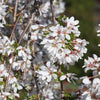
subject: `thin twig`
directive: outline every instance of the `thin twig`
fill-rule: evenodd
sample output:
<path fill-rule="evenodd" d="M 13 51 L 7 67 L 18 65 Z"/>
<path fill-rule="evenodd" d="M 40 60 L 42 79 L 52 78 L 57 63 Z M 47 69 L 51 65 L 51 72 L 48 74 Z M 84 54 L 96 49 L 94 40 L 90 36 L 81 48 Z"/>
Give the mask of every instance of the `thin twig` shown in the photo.
<path fill-rule="evenodd" d="M 25 62 L 25 66 L 24 71 L 23 80 L 24 82 L 26 78 L 26 74 L 27 62 Z"/>
<path fill-rule="evenodd" d="M 90 79 L 97 77 L 99 77 L 100 75 L 97 75 L 88 77 Z"/>
<path fill-rule="evenodd" d="M 3 38 L 4 36 L 2 32 L 1 31 L 0 33 Z"/>
<path fill-rule="evenodd" d="M 39 87 L 38 88 L 37 76 L 35 72 L 36 71 L 33 72 L 36 85 L 37 97 L 38 100 L 40 100 Z"/>
<path fill-rule="evenodd" d="M 6 5 L 6 3 L 10 0 L 7 0 L 2 4 Z"/>
<path fill-rule="evenodd" d="M 17 12 L 18 0 L 16 0 L 16 2 L 14 12 L 14 23 L 16 20 L 16 16 Z"/>
<path fill-rule="evenodd" d="M 5 90 L 4 88 L 5 91 L 5 93 L 8 85 L 8 80 L 10 75 L 10 71 L 11 71 L 14 60 L 14 56 L 12 56 L 12 62 L 9 68 L 8 72 L 9 76 L 7 77 L 5 85 Z"/>
<path fill-rule="evenodd" d="M 12 31 L 10 38 L 11 41 L 12 37 L 14 34 L 15 29 L 20 17 L 22 16 L 22 14 L 21 12 L 17 19 Z"/>
<path fill-rule="evenodd" d="M 19 40 L 18 45 L 20 45 L 21 41 L 22 40 L 24 35 L 25 35 L 25 33 L 31 24 L 31 22 L 32 22 L 34 17 L 34 13 L 33 12 L 31 19 L 30 19 L 28 24 L 25 29 L 21 35 L 20 39 Z"/>
<path fill-rule="evenodd" d="M 53 24 L 55 25 L 55 20 L 54 9 L 53 4 L 53 0 L 50 0 L 50 3 L 52 15 Z"/>

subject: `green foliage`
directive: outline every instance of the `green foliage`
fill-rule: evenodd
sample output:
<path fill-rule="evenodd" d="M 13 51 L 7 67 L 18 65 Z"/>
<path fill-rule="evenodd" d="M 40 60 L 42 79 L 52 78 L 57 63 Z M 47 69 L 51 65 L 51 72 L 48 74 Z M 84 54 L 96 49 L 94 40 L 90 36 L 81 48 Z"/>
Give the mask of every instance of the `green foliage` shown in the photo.
<path fill-rule="evenodd" d="M 2 81 L 0 81 L 0 85 L 6 86 L 4 85 L 6 84 Z"/>
<path fill-rule="evenodd" d="M 67 93 L 65 93 L 65 97 L 70 98 L 68 97 L 72 97 Z"/>
<path fill-rule="evenodd" d="M 20 96 L 20 100 L 25 100 L 23 99 L 28 98 L 27 94 L 29 92 L 25 89 L 24 88 L 22 92 L 21 90 Z"/>
<path fill-rule="evenodd" d="M 29 97 L 29 100 L 38 100 L 37 95 L 35 94 L 31 97 Z"/>
<path fill-rule="evenodd" d="M 23 16 L 21 16 L 19 20 L 20 22 L 21 24 L 22 22 L 22 20 Z"/>
<path fill-rule="evenodd" d="M 4 61 L 4 57 L 1 53 L 0 55 L 0 61 L 3 62 Z"/>
<path fill-rule="evenodd" d="M 18 43 L 16 42 L 14 42 L 14 47 L 17 48 L 18 47 Z"/>
<path fill-rule="evenodd" d="M 69 93 L 64 93 L 65 95 L 65 100 L 74 100 L 78 97 L 75 95 L 71 96 L 71 94 Z"/>
<path fill-rule="evenodd" d="M 65 26 L 66 26 L 66 23 L 63 22 L 62 19 L 66 19 L 68 17 L 66 16 L 60 15 L 62 16 L 60 16 L 57 18 L 56 19 L 60 25 Z"/>
<path fill-rule="evenodd" d="M 16 42 L 14 42 L 15 53 L 18 55 L 18 50 L 16 48 L 18 47 L 18 43 Z"/>

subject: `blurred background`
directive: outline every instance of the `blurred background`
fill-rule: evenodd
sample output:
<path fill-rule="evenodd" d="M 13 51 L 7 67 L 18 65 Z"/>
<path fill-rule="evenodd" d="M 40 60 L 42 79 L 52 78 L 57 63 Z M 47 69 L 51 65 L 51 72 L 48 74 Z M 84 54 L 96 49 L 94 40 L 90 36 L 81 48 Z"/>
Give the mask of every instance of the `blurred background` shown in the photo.
<path fill-rule="evenodd" d="M 99 42 L 100 44 L 100 37 L 97 37 L 97 32 L 96 32 L 100 27 L 98 27 L 98 25 L 100 22 L 100 0 L 63 0 L 65 3 L 66 10 L 65 10 L 64 14 L 69 17 L 73 16 L 80 21 L 79 25 L 80 25 L 79 31 L 80 29 L 81 34 L 80 38 L 83 39 L 87 39 L 85 40 L 89 41 L 89 45 L 87 46 L 88 50 L 87 54 L 84 54 L 86 55 L 82 58 L 85 59 L 86 57 L 86 60 L 88 56 L 92 56 L 94 53 L 98 55 L 99 57 L 100 55 L 100 47 L 96 46 L 98 45 Z M 78 74 L 78 76 L 82 76 L 87 74 L 84 73 L 84 69 L 83 71 L 82 67 L 84 63 L 84 61 L 83 60 L 79 60 L 79 62 L 75 64 L 74 68 L 73 66 L 72 66 L 69 71 L 72 72 L 74 72 Z M 92 72 L 88 72 L 88 75 L 92 74 L 90 73 Z"/>
<path fill-rule="evenodd" d="M 70 66 L 70 68 L 69 72 L 73 72 L 77 74 L 78 77 L 86 76 L 86 75 L 90 76 L 91 75 L 91 71 L 88 71 L 88 73 L 84 73 L 84 69 L 83 71 L 82 67 L 84 64 L 84 59 L 86 59 L 89 57 L 87 56 L 92 56 L 94 54 L 98 54 L 96 55 L 100 56 L 100 47 L 97 46 L 100 41 L 100 37 L 97 37 L 97 29 L 100 29 L 100 27 L 98 27 L 98 24 L 100 24 L 100 0 L 63 0 L 65 3 L 66 10 L 65 10 L 64 14 L 69 17 L 73 16 L 80 21 L 79 25 L 80 25 L 79 31 L 80 29 L 81 34 L 80 38 L 83 39 L 87 39 L 85 40 L 89 41 L 89 45 L 87 46 L 88 50 L 87 55 L 86 53 L 82 60 L 79 60 L 78 63 L 75 64 L 75 66 Z M 67 92 L 71 92 L 77 90 L 77 87 L 79 83 L 78 83 L 75 85 L 72 84 L 66 85 L 68 83 L 65 83 L 65 90 L 67 90 Z M 63 70 L 66 71 L 66 69 Z M 72 98 L 71 100 L 73 100 Z"/>

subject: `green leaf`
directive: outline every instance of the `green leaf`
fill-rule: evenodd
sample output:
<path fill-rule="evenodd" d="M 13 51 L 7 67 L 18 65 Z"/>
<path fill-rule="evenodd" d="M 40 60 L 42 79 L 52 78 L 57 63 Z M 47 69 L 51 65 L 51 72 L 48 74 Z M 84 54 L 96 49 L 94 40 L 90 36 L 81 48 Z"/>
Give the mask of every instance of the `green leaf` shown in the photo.
<path fill-rule="evenodd" d="M 17 48 L 18 47 L 18 43 L 16 42 L 14 42 L 14 47 Z"/>
<path fill-rule="evenodd" d="M 20 94 L 20 100 L 23 100 L 29 97 L 27 95 L 28 91 L 24 89 Z"/>
<path fill-rule="evenodd" d="M 6 84 L 2 81 L 0 81 L 0 85 L 4 85 L 3 86 Z"/>
<path fill-rule="evenodd" d="M 70 98 L 71 97 L 70 94 L 66 93 L 65 92 L 65 97 Z"/>
<path fill-rule="evenodd" d="M 1 53 L 0 56 L 0 61 L 4 62 L 2 61 L 4 61 L 4 57 Z"/>
<path fill-rule="evenodd" d="M 22 21 L 23 16 L 21 16 L 19 20 L 21 23 Z"/>

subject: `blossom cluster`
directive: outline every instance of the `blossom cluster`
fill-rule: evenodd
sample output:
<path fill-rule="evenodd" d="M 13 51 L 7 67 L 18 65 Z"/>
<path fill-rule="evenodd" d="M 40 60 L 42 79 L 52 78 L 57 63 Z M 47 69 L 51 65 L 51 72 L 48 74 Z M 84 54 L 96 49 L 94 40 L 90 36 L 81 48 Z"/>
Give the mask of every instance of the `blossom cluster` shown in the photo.
<path fill-rule="evenodd" d="M 0 54 L 2 63 L 1 61 L 0 66 L 0 99 L 2 100 L 2 99 L 6 100 L 6 96 L 7 97 L 11 99 L 14 99 L 14 97 L 19 97 L 19 93 L 17 93 L 17 91 L 22 89 L 22 87 L 19 83 L 13 72 L 14 71 L 11 71 L 11 75 L 9 72 L 12 65 L 10 65 L 12 62 L 13 57 L 11 56 L 13 55 L 15 50 L 14 45 L 14 41 L 10 41 L 6 36 L 2 37 L 4 38 L 0 37 L 1 41 L 0 39 Z M 7 66 L 7 62 L 9 65 L 10 66 Z M 5 61 L 9 60 L 8 61 L 8 62 Z"/>
<path fill-rule="evenodd" d="M 57 100 L 62 99 L 64 94 L 63 87 L 63 81 L 71 82 L 75 83 L 76 80 L 78 80 L 75 73 L 71 73 L 61 71 L 65 67 L 69 67 L 83 57 L 86 52 L 87 54 L 87 47 L 86 49 L 87 44 L 89 44 L 85 39 L 81 39 L 79 38 L 80 34 L 79 27 L 79 21 L 74 19 L 73 15 L 71 18 L 64 16 L 59 18 L 59 14 L 64 12 L 65 8 L 64 5 L 66 4 L 61 0 L 25 0 L 5 0 L 7 1 L 2 0 L 2 3 L 0 3 L 0 21 L 1 19 L 0 26 L 0 100 L 14 100 L 18 99 L 23 100 L 31 100 L 35 99 L 42 100 L 52 100 L 56 99 Z M 96 77 L 100 74 L 100 58 L 99 58 L 94 54 L 94 58 L 89 57 L 89 60 L 85 60 L 85 64 L 84 65 L 85 71 L 92 70 L 93 70 L 93 77 L 87 78 L 89 77 L 83 77 L 82 80 L 83 78 L 84 88 L 86 85 L 87 89 L 86 91 L 81 91 L 81 95 L 79 99 L 84 100 L 88 98 L 92 98 L 92 94 L 95 98 L 99 98 L 100 94 L 99 92 L 100 90 L 100 79 Z M 26 95 L 23 97 L 24 93 Z M 90 93 L 91 91 L 91 94 L 87 94 Z"/>
<path fill-rule="evenodd" d="M 49 13 L 50 10 L 50 2 L 44 0 L 41 2 L 37 0 L 28 2 L 27 0 L 23 0 L 22 3 L 20 0 L 13 2 L 13 0 L 8 0 L 10 1 L 2 1 L 2 3 L 0 3 L 0 20 L 2 20 L 0 24 L 0 29 L 1 33 L 0 40 L 0 86 L 0 100 L 6 100 L 10 99 L 14 100 L 17 98 L 21 98 L 21 94 L 23 94 L 23 91 L 28 91 L 25 93 L 27 93 L 25 97 L 22 99 L 30 99 L 30 97 L 36 94 L 35 88 L 39 88 L 39 93 L 42 99 L 49 99 L 49 100 L 54 98 L 54 94 L 53 94 L 55 91 L 53 87 L 54 83 L 54 79 L 57 79 L 57 66 L 56 69 L 54 64 L 50 65 L 49 66 L 49 58 L 45 58 L 47 57 L 47 54 L 43 54 L 45 53 L 41 48 L 39 40 L 43 38 L 43 34 L 39 33 L 41 31 L 37 28 L 48 26 L 47 25 L 51 23 L 51 22 L 50 18 L 46 18 L 47 17 L 51 16 L 51 13 Z M 30 17 L 33 12 L 35 15 L 34 21 L 35 23 L 34 25 L 32 21 L 32 25 L 30 25 L 30 30 L 26 31 L 26 32 L 23 38 L 24 39 L 22 45 L 20 45 L 16 42 L 19 40 L 20 36 L 24 30 L 24 27 L 26 27 L 28 21 L 25 19 L 30 19 Z M 15 21 L 18 23 L 15 24 L 17 26 L 13 26 L 17 28 L 14 29 L 9 28 L 7 28 L 12 26 L 12 22 Z M 65 4 L 61 2 L 63 1 L 61 0 L 57 1 L 55 0 L 53 3 L 59 2 L 59 4 Z M 29 36 L 28 33 L 31 33 L 30 44 L 29 41 L 28 40 Z M 64 8 L 62 8 L 60 12 L 55 13 L 57 14 L 60 13 L 64 11 Z M 56 6 L 58 5 L 54 6 L 55 11 L 57 10 L 58 6 Z M 13 37 L 9 36 L 11 37 L 8 36 L 12 34 L 16 35 Z M 48 64 L 44 66 L 44 62 L 47 62 Z M 18 15 L 14 13 L 19 13 L 17 12 L 22 12 Z M 15 16 L 20 16 L 17 20 L 17 17 Z M 34 89 L 32 89 L 32 86 L 34 86 Z M 9 22 L 6 22 L 6 18 L 7 20 Z M 26 43 L 26 39 L 28 42 L 28 43 Z M 15 5 L 15 7 L 11 6 L 14 5 Z M 19 22 L 16 21 L 19 19 Z M 47 19 L 48 19 L 48 23 L 47 24 Z M 14 17 L 13 19 L 13 15 L 15 15 Z M 14 12 L 12 11 L 17 10 Z M 7 36 L 3 35 L 6 34 Z M 35 31 L 32 31 L 34 30 L 35 28 Z M 39 67 L 39 68 L 37 67 L 38 65 Z"/>
<path fill-rule="evenodd" d="M 47 35 L 46 36 L 41 43 L 42 44 L 44 45 L 44 49 L 46 49 L 50 58 L 50 60 L 54 62 L 58 62 L 61 66 L 61 64 L 67 65 L 69 64 L 73 65 L 75 61 L 78 61 L 78 59 L 81 59 L 83 55 L 83 54 L 87 52 L 87 48 L 85 46 L 89 43 L 85 40 L 86 39 L 82 40 L 79 38 L 78 38 L 80 34 L 80 30 L 79 32 L 78 27 L 80 26 L 76 25 L 80 22 L 78 20 L 74 20 L 74 17 L 70 17 L 72 18 L 66 18 L 65 20 L 61 19 L 64 21 L 62 22 L 67 24 L 64 27 L 59 24 L 55 25 L 57 26 L 52 26 L 47 30 L 49 30 L 49 34 Z"/>
<path fill-rule="evenodd" d="M 80 97 L 79 98 L 83 100 L 87 100 L 100 99 L 100 77 L 99 79 L 100 73 L 100 57 L 97 57 L 96 53 L 95 55 L 94 53 L 93 58 L 92 57 L 88 57 L 88 60 L 85 59 L 84 65 L 83 68 L 85 68 L 85 72 L 89 71 L 87 70 L 92 70 L 92 76 L 88 77 L 89 76 L 85 76 L 81 78 L 83 83 L 79 88 L 80 88 L 80 90 L 78 94 L 82 94 L 78 96 Z M 85 87 L 85 91 L 84 89 Z"/>

